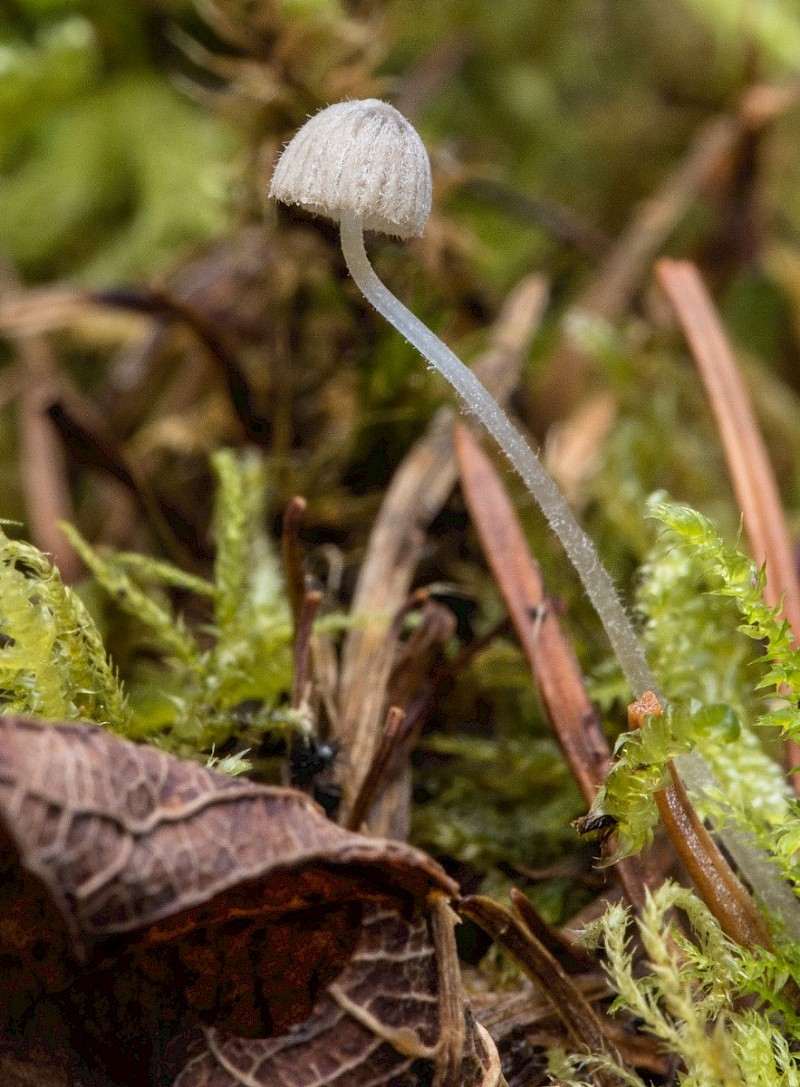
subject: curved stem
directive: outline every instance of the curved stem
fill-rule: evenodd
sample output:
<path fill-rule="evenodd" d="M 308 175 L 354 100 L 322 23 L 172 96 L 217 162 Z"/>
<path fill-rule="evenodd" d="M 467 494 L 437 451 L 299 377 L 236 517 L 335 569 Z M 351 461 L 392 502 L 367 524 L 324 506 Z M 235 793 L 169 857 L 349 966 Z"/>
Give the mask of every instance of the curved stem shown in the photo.
<path fill-rule="evenodd" d="M 494 399 L 465 365 L 381 283 L 369 264 L 364 248 L 361 218 L 343 215 L 341 223 L 342 248 L 349 271 L 365 297 L 453 386 L 471 410 L 486 426 L 523 480 L 567 552 L 601 620 L 627 680 L 637 699 L 648 690 L 660 695 L 639 640 L 591 540 L 581 528 L 550 475 Z M 773 910 L 792 933 L 800 932 L 800 907 L 771 858 L 734 826 L 718 827 L 719 836 L 763 904 Z M 695 796 L 703 793 L 703 778 L 711 776 L 706 765 L 696 753 L 681 756 L 675 760 Z"/>
<path fill-rule="evenodd" d="M 364 248 L 361 218 L 343 214 L 341 221 L 342 248 L 349 272 L 368 301 L 451 383 L 467 405 L 494 437 L 534 497 L 573 564 L 599 616 L 631 690 L 637 699 L 650 690 L 663 702 L 639 640 L 591 540 L 585 534 L 548 472 L 494 399 L 460 359 L 383 285 L 369 263 Z M 719 836 L 734 857 L 739 868 L 763 903 L 775 911 L 792 934 L 800 931 L 800 907 L 770 857 L 733 826 L 718 827 Z M 711 775 L 701 757 L 694 753 L 675 759 L 694 796 L 703 792 L 702 779 Z"/>
<path fill-rule="evenodd" d="M 554 481 L 525 440 L 470 369 L 383 285 L 370 265 L 364 249 L 362 223 L 359 217 L 344 214 L 341 221 L 341 242 L 346 263 L 351 275 L 368 301 L 447 379 L 497 442 L 523 480 L 561 542 L 599 616 L 628 683 L 637 699 L 648 690 L 657 694 L 658 690 L 637 635 L 614 587 L 611 577 L 599 559 L 595 546 L 580 526 Z"/>

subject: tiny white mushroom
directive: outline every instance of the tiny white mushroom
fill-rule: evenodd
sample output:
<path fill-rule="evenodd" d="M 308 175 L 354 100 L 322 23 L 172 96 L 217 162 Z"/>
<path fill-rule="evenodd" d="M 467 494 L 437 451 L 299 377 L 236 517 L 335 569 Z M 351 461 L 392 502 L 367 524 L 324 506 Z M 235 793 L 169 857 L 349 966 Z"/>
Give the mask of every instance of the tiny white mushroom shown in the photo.
<path fill-rule="evenodd" d="M 404 238 L 422 234 L 430 211 L 431 182 L 429 158 L 416 131 L 396 109 L 385 103 L 372 99 L 334 104 L 311 118 L 287 145 L 275 169 L 269 195 L 285 203 L 295 204 L 339 222 L 343 252 L 349 271 L 367 300 L 454 386 L 466 404 L 492 434 L 536 500 L 572 562 L 600 618 L 634 696 L 658 690 L 638 638 L 591 540 L 583 531 L 552 478 L 498 404 L 467 367 L 381 283 L 367 260 L 362 233 L 365 228 Z M 720 836 L 764 904 L 776 913 L 793 933 L 800 933 L 800 908 L 769 857 L 733 826 L 718 828 Z M 696 797 L 710 774 L 702 759 L 692 753 L 680 757 L 681 773 L 688 777 Z"/>
<path fill-rule="evenodd" d="M 374 99 L 336 103 L 311 118 L 287 145 L 276 166 L 269 195 L 284 203 L 296 205 L 339 222 L 342 248 L 347 267 L 366 299 L 452 384 L 465 403 L 491 433 L 536 500 L 572 562 L 602 622 L 634 696 L 658 690 L 638 638 L 591 540 L 583 531 L 549 473 L 491 395 L 459 358 L 394 296 L 377 277 L 366 256 L 362 230 L 367 229 L 405 238 L 422 234 L 431 208 L 431 171 L 426 150 L 414 128 L 393 106 Z"/>

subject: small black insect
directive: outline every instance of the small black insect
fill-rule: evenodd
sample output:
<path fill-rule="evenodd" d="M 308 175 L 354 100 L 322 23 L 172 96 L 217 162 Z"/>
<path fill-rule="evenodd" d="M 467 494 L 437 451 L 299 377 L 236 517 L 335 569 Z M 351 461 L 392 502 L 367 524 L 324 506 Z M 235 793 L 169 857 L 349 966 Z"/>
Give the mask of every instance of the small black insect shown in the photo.
<path fill-rule="evenodd" d="M 327 740 L 312 736 L 294 738 L 288 751 L 290 784 L 299 788 L 307 788 L 313 785 L 315 778 L 323 773 L 333 765 L 340 751 L 341 745 L 336 741 Z"/>
<path fill-rule="evenodd" d="M 596 833 L 601 842 L 605 843 L 615 831 L 618 824 L 616 817 L 604 813 L 590 814 L 574 820 L 573 825 L 581 836 L 589 834 Z"/>
<path fill-rule="evenodd" d="M 341 790 L 338 784 L 332 779 L 331 770 L 341 750 L 341 746 L 337 741 L 311 736 L 309 737 L 297 737 L 291 742 L 288 753 L 289 771 L 289 780 L 291 785 L 311 792 L 313 797 L 331 819 L 336 816 L 341 800 Z"/>

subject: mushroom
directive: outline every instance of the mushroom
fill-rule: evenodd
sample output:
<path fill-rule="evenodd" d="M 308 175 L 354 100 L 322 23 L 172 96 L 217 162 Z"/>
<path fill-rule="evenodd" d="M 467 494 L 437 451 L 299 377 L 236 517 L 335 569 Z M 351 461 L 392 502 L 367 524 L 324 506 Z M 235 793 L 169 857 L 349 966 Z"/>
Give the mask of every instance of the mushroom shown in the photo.
<path fill-rule="evenodd" d="M 431 207 L 431 171 L 427 152 L 416 130 L 393 106 L 375 99 L 335 103 L 312 117 L 289 142 L 276 165 L 269 195 L 280 202 L 299 206 L 339 223 L 343 254 L 349 271 L 365 298 L 451 383 L 466 404 L 493 436 L 534 497 L 573 564 L 601 620 L 635 697 L 657 688 L 639 640 L 592 541 L 581 528 L 551 476 L 492 396 L 452 351 L 384 286 L 370 265 L 364 248 L 363 229 L 405 238 L 422 235 Z"/>
<path fill-rule="evenodd" d="M 377 277 L 365 254 L 363 228 L 404 238 L 422 235 L 430 212 L 431 182 L 429 158 L 417 132 L 395 108 L 376 99 L 336 103 L 311 118 L 287 145 L 275 168 L 269 194 L 283 203 L 298 205 L 339 222 L 342 248 L 348 270 L 367 300 L 448 380 L 496 440 L 542 510 L 574 566 L 602 622 L 627 681 L 637 699 L 648 691 L 659 691 L 633 627 L 591 540 L 583 531 L 551 476 L 491 395 L 458 357 L 396 298 Z M 717 828 L 720 837 L 765 906 L 776 913 L 793 933 L 800 933 L 800 908 L 769 856 L 733 826 Z M 707 766 L 695 752 L 675 759 L 694 796 L 703 792 L 711 776 Z"/>

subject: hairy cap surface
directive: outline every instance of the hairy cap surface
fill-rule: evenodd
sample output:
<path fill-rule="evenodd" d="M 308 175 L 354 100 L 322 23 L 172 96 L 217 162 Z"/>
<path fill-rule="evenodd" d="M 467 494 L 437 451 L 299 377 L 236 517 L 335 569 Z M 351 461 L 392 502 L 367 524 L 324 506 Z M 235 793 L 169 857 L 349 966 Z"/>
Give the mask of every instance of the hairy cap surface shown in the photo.
<path fill-rule="evenodd" d="M 431 172 L 427 152 L 416 130 L 393 106 L 376 99 L 367 99 L 337 103 L 319 112 L 304 125 L 286 147 L 276 166 L 270 187 L 270 196 L 283 203 L 296 205 L 339 222 L 345 213 L 361 217 L 364 228 L 401 237 L 412 237 L 422 234 L 429 215 L 431 203 Z"/>

